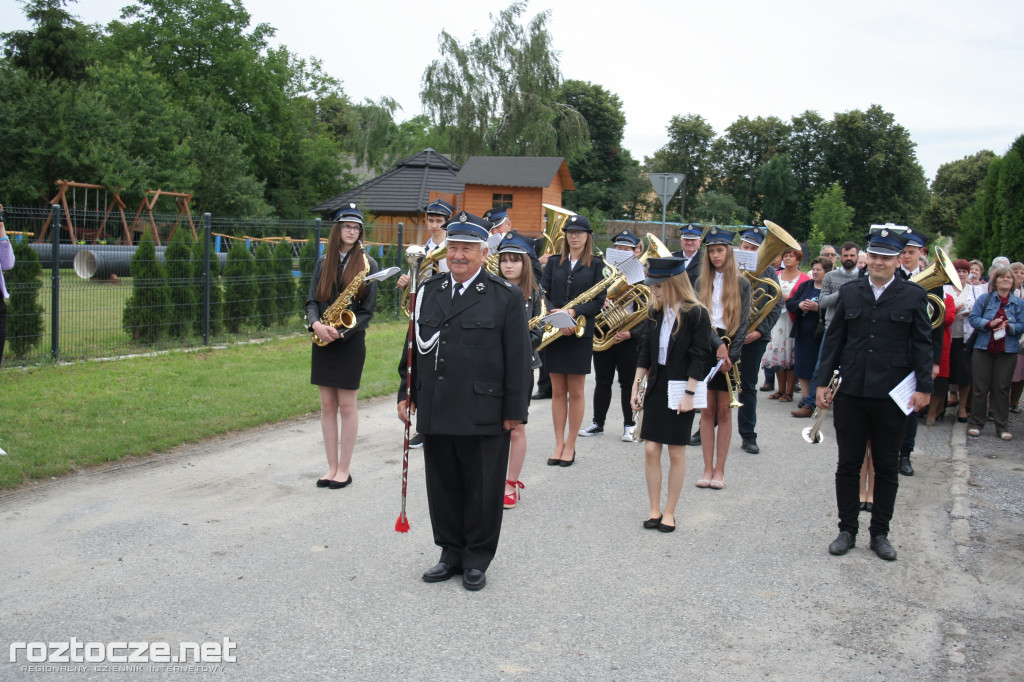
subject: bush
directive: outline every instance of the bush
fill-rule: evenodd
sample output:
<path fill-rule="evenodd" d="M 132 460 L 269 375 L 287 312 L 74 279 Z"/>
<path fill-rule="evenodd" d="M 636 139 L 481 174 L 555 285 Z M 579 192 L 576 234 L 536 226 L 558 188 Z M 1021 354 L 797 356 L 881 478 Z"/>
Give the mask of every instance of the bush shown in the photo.
<path fill-rule="evenodd" d="M 163 333 L 168 301 L 168 294 L 164 269 L 156 259 L 155 247 L 151 236 L 147 233 L 143 237 L 131 261 L 131 274 L 133 278 L 133 288 L 132 293 L 126 304 L 123 315 L 123 327 L 133 340 L 140 343 L 154 343 Z"/>
<path fill-rule="evenodd" d="M 274 291 L 275 315 L 276 324 L 283 324 L 295 311 L 295 298 L 294 294 L 295 284 L 295 279 L 292 273 L 293 262 L 292 247 L 287 241 L 283 240 L 276 245 L 273 254 Z"/>
<path fill-rule="evenodd" d="M 41 267 L 37 253 L 25 243 L 20 242 L 12 244 L 15 257 L 15 266 L 4 274 L 6 285 L 10 294 L 7 337 L 8 347 L 13 356 L 20 357 L 28 353 L 42 339 L 44 309 L 38 300 L 42 283 L 40 279 Z"/>
<path fill-rule="evenodd" d="M 253 311 L 253 319 L 259 328 L 269 327 L 276 317 L 277 307 L 274 298 L 276 292 L 274 286 L 273 255 L 267 243 L 260 243 L 256 248 L 254 256 L 255 261 L 254 268 L 256 275 L 256 290 Z"/>
<path fill-rule="evenodd" d="M 199 240 L 193 246 L 192 269 L 192 280 L 197 312 L 194 321 L 194 329 L 197 335 L 202 336 L 203 328 L 204 268 L 205 246 L 203 240 Z M 222 308 L 223 296 L 220 281 L 220 262 L 216 253 L 211 253 L 210 272 L 210 333 L 212 337 L 223 333 L 223 312 Z"/>
<path fill-rule="evenodd" d="M 196 304 L 195 291 L 191 281 L 193 269 L 192 264 L 191 240 L 185 230 L 178 230 L 165 251 L 165 263 L 169 303 L 171 307 L 168 313 L 168 333 L 171 337 L 180 338 L 191 335 L 193 327 L 193 322 L 201 312 Z"/>
<path fill-rule="evenodd" d="M 300 316 L 305 319 L 305 311 L 309 288 L 316 262 L 314 240 L 311 233 L 307 242 L 300 252 L 299 265 L 300 275 L 296 288 L 296 293 L 297 307 L 300 312 Z"/>
<path fill-rule="evenodd" d="M 244 241 L 236 241 L 228 253 L 224 275 L 225 299 L 224 304 L 225 324 L 228 332 L 237 333 L 254 314 L 257 291 L 254 260 Z"/>

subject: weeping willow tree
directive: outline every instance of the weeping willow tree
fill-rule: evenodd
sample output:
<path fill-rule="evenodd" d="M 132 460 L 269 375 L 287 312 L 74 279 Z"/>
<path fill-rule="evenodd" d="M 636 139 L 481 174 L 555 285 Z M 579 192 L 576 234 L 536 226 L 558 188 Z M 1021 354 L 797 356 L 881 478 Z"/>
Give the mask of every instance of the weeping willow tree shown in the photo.
<path fill-rule="evenodd" d="M 539 13 L 524 26 L 519 20 L 526 10 L 527 2 L 514 3 L 491 19 L 494 25 L 486 38 L 476 35 L 465 45 L 446 31 L 440 34 L 440 58 L 432 62 L 424 72 L 420 97 L 427 114 L 451 143 L 450 152 L 461 161 L 472 154 L 524 156 L 573 156 L 586 150 L 590 143 L 587 122 L 571 105 L 558 101 L 561 82 L 558 53 L 552 49 L 552 37 L 547 28 L 550 11 Z"/>

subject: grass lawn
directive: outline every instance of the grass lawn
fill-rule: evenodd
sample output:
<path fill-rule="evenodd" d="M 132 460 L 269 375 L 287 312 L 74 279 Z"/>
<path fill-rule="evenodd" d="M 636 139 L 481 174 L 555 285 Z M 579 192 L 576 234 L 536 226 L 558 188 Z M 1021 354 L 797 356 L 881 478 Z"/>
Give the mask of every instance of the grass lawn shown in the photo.
<path fill-rule="evenodd" d="M 296 417 L 319 410 L 318 389 L 309 383 L 310 341 L 305 333 L 281 339 L 194 352 L 174 351 L 158 356 L 22 370 L 8 369 L 0 373 L 0 444 L 10 455 L 0 458 L 0 488 L 16 487 L 25 481 L 64 474 L 82 468 L 163 450 L 219 434 Z M 368 398 L 395 392 L 398 384 L 397 367 L 407 328 L 407 322 L 372 324 L 367 333 L 367 357 L 359 397 Z"/>

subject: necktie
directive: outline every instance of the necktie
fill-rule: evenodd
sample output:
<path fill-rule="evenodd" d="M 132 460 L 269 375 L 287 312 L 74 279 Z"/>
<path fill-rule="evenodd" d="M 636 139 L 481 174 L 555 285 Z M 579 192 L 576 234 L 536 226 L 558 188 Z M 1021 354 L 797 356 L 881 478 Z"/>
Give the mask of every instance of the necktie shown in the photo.
<path fill-rule="evenodd" d="M 457 283 L 454 289 L 453 299 L 458 300 L 461 296 L 464 289 L 464 283 Z"/>

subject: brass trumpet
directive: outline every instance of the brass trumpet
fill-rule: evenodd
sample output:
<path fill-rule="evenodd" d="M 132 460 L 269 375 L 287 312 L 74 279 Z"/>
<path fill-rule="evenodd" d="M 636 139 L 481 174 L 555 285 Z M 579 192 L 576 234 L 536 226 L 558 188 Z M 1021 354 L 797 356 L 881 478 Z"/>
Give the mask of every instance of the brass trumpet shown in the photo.
<path fill-rule="evenodd" d="M 729 409 L 736 408 L 743 406 L 738 399 L 738 392 L 736 387 L 740 385 L 739 361 L 733 363 L 730 369 L 724 373 L 727 388 L 730 398 Z M 731 345 L 731 339 L 727 336 L 721 337 L 727 348 Z"/>
<path fill-rule="evenodd" d="M 841 384 L 841 377 L 838 370 L 834 370 L 832 378 L 827 387 L 830 396 L 828 407 L 822 408 L 816 407 L 812 415 L 814 422 L 812 426 L 803 429 L 802 434 L 803 439 L 808 443 L 813 444 L 819 444 L 824 441 L 824 437 L 821 433 L 821 429 L 824 419 L 828 412 Z"/>
<path fill-rule="evenodd" d="M 935 247 L 936 257 L 935 261 L 921 272 L 911 277 L 910 280 L 928 290 L 950 284 L 959 293 L 961 289 L 959 277 L 945 251 L 939 247 Z M 936 295 L 928 293 L 928 313 L 932 329 L 936 329 L 943 324 L 946 310 L 943 299 Z"/>

